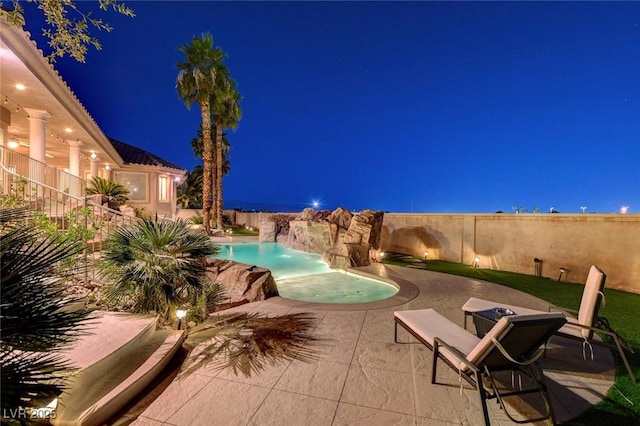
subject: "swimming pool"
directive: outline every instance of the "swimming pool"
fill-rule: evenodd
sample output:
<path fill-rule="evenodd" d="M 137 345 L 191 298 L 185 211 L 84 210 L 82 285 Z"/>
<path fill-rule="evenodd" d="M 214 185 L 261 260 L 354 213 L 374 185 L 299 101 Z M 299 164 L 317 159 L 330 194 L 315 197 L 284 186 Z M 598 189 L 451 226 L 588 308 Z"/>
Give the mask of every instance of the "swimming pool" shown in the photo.
<path fill-rule="evenodd" d="M 213 257 L 232 260 L 242 263 L 263 267 L 270 270 L 276 281 L 279 293 L 282 297 L 304 301 L 322 303 L 361 303 L 382 300 L 390 297 L 398 292 L 398 288 L 388 283 L 339 270 L 330 268 L 327 263 L 323 261 L 320 255 L 293 250 L 276 243 L 234 243 L 230 244 L 219 244 L 221 251 Z"/>

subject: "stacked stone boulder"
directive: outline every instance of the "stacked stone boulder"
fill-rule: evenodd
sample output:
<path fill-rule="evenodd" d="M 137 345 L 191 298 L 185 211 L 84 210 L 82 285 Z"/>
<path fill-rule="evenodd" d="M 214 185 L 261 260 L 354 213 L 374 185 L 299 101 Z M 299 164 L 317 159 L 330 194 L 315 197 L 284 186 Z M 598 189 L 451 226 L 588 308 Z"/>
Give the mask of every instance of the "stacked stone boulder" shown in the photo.
<path fill-rule="evenodd" d="M 259 242 L 275 242 L 277 234 L 277 227 L 275 222 L 270 221 L 260 222 L 259 229 Z"/>
<path fill-rule="evenodd" d="M 380 241 L 383 218 L 383 212 L 370 210 L 365 210 L 352 217 L 348 228 L 334 247 L 323 254 L 324 259 L 328 262 L 331 267 L 343 268 L 350 267 L 365 266 L 370 264 L 370 254 L 372 250 L 378 250 L 380 247 Z"/>
<path fill-rule="evenodd" d="M 213 281 L 218 283 L 222 288 L 225 299 L 214 306 L 216 310 L 226 309 L 235 306 L 256 301 L 261 301 L 273 296 L 278 296 L 278 292 L 275 281 L 271 273 L 268 269 L 227 260 L 209 258 L 207 261 L 207 270 L 210 277 Z M 208 307 L 213 304 L 207 303 Z"/>
<path fill-rule="evenodd" d="M 259 241 L 273 241 L 276 237 L 278 242 L 292 249 L 308 252 L 321 254 L 331 267 L 338 268 L 365 266 L 370 264 L 370 251 L 379 249 L 383 217 L 382 211 L 365 210 L 355 215 L 345 208 L 338 208 L 333 211 L 316 211 L 311 208 L 306 208 L 295 220 L 289 221 L 289 232 L 287 236 L 275 236 L 274 225 L 269 222 L 262 222 L 260 229 Z"/>

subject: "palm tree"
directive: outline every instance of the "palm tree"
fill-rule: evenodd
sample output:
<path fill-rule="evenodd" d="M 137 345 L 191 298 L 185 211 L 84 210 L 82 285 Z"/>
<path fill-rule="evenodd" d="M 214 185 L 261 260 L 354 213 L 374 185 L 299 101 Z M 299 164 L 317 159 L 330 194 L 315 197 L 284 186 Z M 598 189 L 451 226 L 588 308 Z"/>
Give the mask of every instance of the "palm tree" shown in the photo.
<path fill-rule="evenodd" d="M 83 332 L 83 322 L 91 315 L 77 300 L 65 294 L 66 288 L 60 277 L 64 275 L 64 261 L 81 253 L 84 247 L 83 242 L 66 240 L 60 236 L 52 238 L 22 219 L 29 213 L 25 210 L 1 209 L 0 214 L 0 278 L 1 288 L 0 317 L 2 321 L 2 333 L 0 337 L 0 350 L 2 410 L 6 413 L 19 407 L 30 407 L 46 398 L 53 398 L 61 393 L 64 385 L 62 381 L 69 364 L 54 352 L 69 344 Z"/>
<path fill-rule="evenodd" d="M 230 164 L 229 160 L 230 150 L 230 144 L 225 133 L 222 133 L 221 139 L 222 141 L 222 163 L 221 172 L 222 176 L 226 176 L 230 171 Z M 191 143 L 194 153 L 197 158 L 201 158 L 203 154 L 203 143 L 202 128 L 200 128 L 196 137 L 192 139 Z M 216 186 L 221 185 L 222 179 L 217 177 L 219 160 L 216 158 L 213 163 L 214 165 L 212 172 L 211 182 L 215 182 Z M 217 126 L 214 126 L 215 131 L 212 131 L 212 137 L 214 148 L 217 154 L 219 143 L 215 137 L 217 130 Z M 217 205 L 217 201 L 222 198 L 217 195 L 220 194 L 221 188 L 217 188 L 214 192 L 214 200 L 216 200 L 216 207 Z M 218 219 L 216 209 L 216 223 L 220 222 Z M 215 120 L 217 116 L 213 115 L 212 119 Z M 219 229 L 221 227 L 215 226 Z"/>
<path fill-rule="evenodd" d="M 212 36 L 205 32 L 200 38 L 192 38 L 191 43 L 181 45 L 178 50 L 186 55 L 185 61 L 176 64 L 179 71 L 176 82 L 176 88 L 180 97 L 189 110 L 194 102 L 200 107 L 203 133 L 203 161 L 204 165 L 203 186 L 203 213 L 205 220 L 205 229 L 209 234 L 210 230 L 211 191 L 211 172 L 213 164 L 213 147 L 211 139 L 211 105 L 210 100 L 215 91 L 216 77 L 225 55 L 221 49 L 215 48 Z"/>
<path fill-rule="evenodd" d="M 182 208 L 195 208 L 202 209 L 203 177 L 203 167 L 199 164 L 190 172 L 188 172 L 185 180 L 178 188 L 178 196 L 177 200 L 181 204 Z"/>
<path fill-rule="evenodd" d="M 206 271 L 206 258 L 218 250 L 204 232 L 190 229 L 189 223 L 184 220 L 169 221 L 163 220 L 143 219 L 128 227 L 117 228 L 108 238 L 103 256 L 98 265 L 98 269 L 109 282 L 105 289 L 105 298 L 107 302 L 127 306 L 134 312 L 154 312 L 169 320 L 178 305 L 197 305 L 204 294 L 215 289 L 215 284 L 209 282 Z"/>
<path fill-rule="evenodd" d="M 222 166 L 222 171 L 224 177 L 230 172 L 230 163 L 229 159 L 230 153 L 230 143 L 227 138 L 227 133 L 222 133 L 222 149 L 223 153 Z M 203 144 L 202 127 L 200 127 L 197 132 L 197 136 L 191 140 L 191 145 L 196 158 L 203 158 Z M 212 128 L 211 136 L 214 146 L 215 151 L 217 148 L 217 142 L 215 139 L 215 124 Z M 214 167 L 217 163 L 214 158 Z M 215 121 L 215 115 L 211 117 Z"/>
<path fill-rule="evenodd" d="M 223 171 L 223 156 L 224 152 L 223 143 L 223 129 L 230 128 L 235 129 L 241 117 L 241 112 L 239 104 L 241 98 L 236 89 L 236 84 L 228 75 L 228 71 L 225 66 L 225 73 L 218 74 L 219 85 L 217 83 L 217 95 L 213 104 L 213 112 L 215 116 L 215 121 L 216 141 L 215 145 L 216 151 L 216 178 L 214 181 L 216 185 L 215 197 L 216 219 L 217 228 L 222 229 L 223 219 L 223 198 L 222 193 L 223 187 L 222 183 Z"/>

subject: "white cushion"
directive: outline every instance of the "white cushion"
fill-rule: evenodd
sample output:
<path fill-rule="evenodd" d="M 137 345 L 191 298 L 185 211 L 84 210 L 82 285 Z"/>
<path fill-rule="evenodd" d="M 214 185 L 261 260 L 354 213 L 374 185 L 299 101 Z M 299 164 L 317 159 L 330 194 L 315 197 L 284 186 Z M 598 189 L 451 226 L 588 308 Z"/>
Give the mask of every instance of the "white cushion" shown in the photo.
<path fill-rule="evenodd" d="M 465 356 L 474 349 L 481 339 L 456 324 L 432 309 L 420 309 L 422 310 L 400 311 L 394 312 L 394 317 L 398 318 L 419 336 L 433 347 L 434 345 L 435 337 L 439 337 L 449 345 L 454 347 L 464 354 Z M 448 349 L 441 347 L 440 350 L 441 354 L 455 365 L 460 363 L 459 359 Z M 460 368 L 466 368 L 463 363 Z"/>
<path fill-rule="evenodd" d="M 594 265 L 592 265 L 586 281 L 578 313 L 578 323 L 587 326 L 592 326 L 594 321 L 596 305 L 600 296 L 601 289 L 605 276 L 603 272 Z M 591 335 L 591 331 L 588 329 L 581 329 L 583 337 L 587 338 Z"/>

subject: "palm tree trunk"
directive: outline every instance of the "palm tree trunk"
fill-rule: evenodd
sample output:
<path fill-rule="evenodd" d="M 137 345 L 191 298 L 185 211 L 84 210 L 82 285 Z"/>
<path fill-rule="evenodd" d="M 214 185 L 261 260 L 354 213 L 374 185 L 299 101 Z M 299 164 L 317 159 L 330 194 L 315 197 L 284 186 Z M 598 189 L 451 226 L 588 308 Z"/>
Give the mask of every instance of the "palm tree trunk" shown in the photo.
<path fill-rule="evenodd" d="M 204 228 L 209 236 L 211 228 L 210 223 L 211 199 L 212 181 L 211 183 L 213 160 L 213 149 L 211 137 L 211 128 L 210 105 L 209 100 L 201 101 L 200 103 L 202 121 L 203 139 L 203 214 Z"/>
<path fill-rule="evenodd" d="M 217 120 L 216 126 L 216 146 L 215 144 L 216 151 L 216 180 L 215 178 L 216 186 L 216 195 L 215 199 L 216 205 L 216 219 L 217 229 L 222 229 L 223 225 L 223 212 L 222 208 L 223 204 L 222 189 L 222 175 L 223 153 L 222 126 L 221 120 Z"/>

